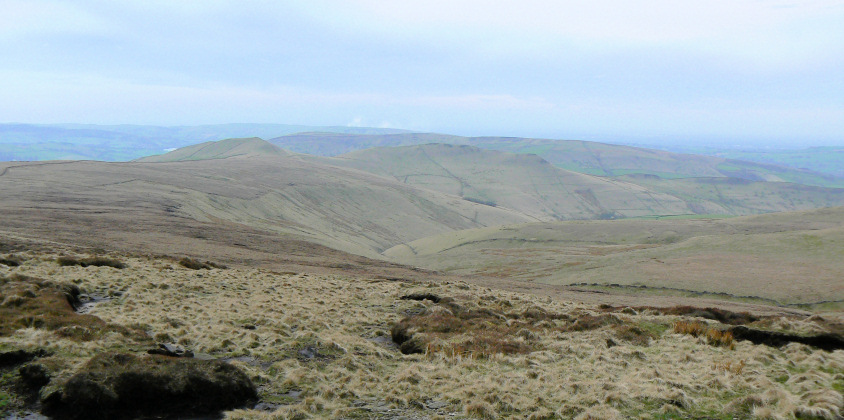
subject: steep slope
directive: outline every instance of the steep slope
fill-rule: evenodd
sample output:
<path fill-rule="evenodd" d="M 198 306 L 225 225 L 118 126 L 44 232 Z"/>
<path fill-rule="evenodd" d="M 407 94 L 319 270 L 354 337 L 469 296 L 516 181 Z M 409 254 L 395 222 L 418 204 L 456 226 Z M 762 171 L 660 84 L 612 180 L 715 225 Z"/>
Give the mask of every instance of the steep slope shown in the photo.
<path fill-rule="evenodd" d="M 514 154 L 485 150 L 470 146 L 457 146 L 445 144 L 428 144 L 419 146 L 368 149 L 320 160 L 329 164 L 354 168 L 392 178 L 407 184 L 459 196 L 469 201 L 512 209 L 542 220 L 590 219 L 690 213 L 684 202 L 667 194 L 654 193 L 634 184 L 567 171 L 553 166 L 538 156 Z"/>
<path fill-rule="evenodd" d="M 627 291 L 662 293 L 705 293 L 755 297 L 790 304 L 803 304 L 825 302 L 844 307 L 844 288 L 840 276 L 844 269 L 844 206 L 803 212 L 781 213 L 717 220 L 632 220 L 538 223 L 476 229 L 435 235 L 389 249 L 384 254 L 396 262 L 463 274 L 475 274 L 559 285 L 588 283 L 616 287 L 628 287 Z"/>
<path fill-rule="evenodd" d="M 367 173 L 319 164 L 280 154 L 242 154 L 237 151 L 275 147 L 251 140 L 223 142 L 202 147 L 210 156 L 237 155 L 233 157 L 156 163 L 144 162 L 110 163 L 85 161 L 79 162 L 0 163 L 0 208 L 6 220 L 2 224 L 7 231 L 16 225 L 22 230 L 34 227 L 53 230 L 69 229 L 74 225 L 96 222 L 109 227 L 107 232 L 91 232 L 91 235 L 114 235 L 118 231 L 142 231 L 152 226 L 162 233 L 186 221 L 205 223 L 232 223 L 265 233 L 285 234 L 292 240 L 302 240 L 361 255 L 377 257 L 380 251 L 397 244 L 446 231 L 529 221 L 529 217 L 513 211 L 472 203 L 454 196 L 417 188 Z M 160 159 L 178 160 L 197 155 L 181 150 Z"/>

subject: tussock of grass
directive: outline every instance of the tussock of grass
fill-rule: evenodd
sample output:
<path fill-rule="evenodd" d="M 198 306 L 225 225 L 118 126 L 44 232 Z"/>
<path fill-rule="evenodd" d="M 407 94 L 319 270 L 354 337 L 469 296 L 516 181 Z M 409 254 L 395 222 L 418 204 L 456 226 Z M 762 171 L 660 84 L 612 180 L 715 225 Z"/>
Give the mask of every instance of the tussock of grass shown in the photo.
<path fill-rule="evenodd" d="M 220 269 L 224 269 L 228 268 L 225 265 L 217 264 L 213 262 L 209 261 L 202 262 L 198 260 L 187 257 L 185 257 L 179 260 L 179 264 L 184 267 L 195 270 L 204 269 L 211 269 L 215 268 Z"/>
<path fill-rule="evenodd" d="M 259 389 L 259 399 L 279 405 L 270 412 L 242 408 L 225 414 L 228 419 L 265 418 L 375 418 L 393 416 L 416 418 L 460 418 L 467 415 L 507 418 L 717 418 L 729 417 L 791 418 L 814 410 L 824 416 L 841 416 L 841 407 L 836 405 L 844 385 L 844 351 L 826 352 L 797 342 L 774 348 L 738 341 L 733 352 L 723 345 L 708 345 L 704 335 L 673 334 L 673 321 L 702 322 L 686 315 L 665 315 L 647 310 L 608 314 L 587 305 L 481 288 L 466 283 L 423 284 L 328 275 L 277 273 L 257 269 L 195 270 L 165 270 L 163 260 L 126 258 L 129 266 L 121 272 L 70 267 L 59 269 L 50 262 L 34 258 L 14 271 L 35 278 L 49 279 L 54 285 L 75 282 L 85 291 L 121 290 L 122 296 L 95 306 L 91 313 L 109 324 L 136 327 L 207 357 L 224 358 L 243 370 Z M 67 380 L 104 348 L 141 354 L 151 346 L 110 331 L 83 342 L 60 336 L 55 329 L 20 328 L 0 338 L 0 348 L 47 349 L 53 354 L 35 361 L 47 367 L 56 384 Z M 435 347 L 422 354 L 403 354 L 386 338 L 392 328 L 410 317 L 403 334 Z M 790 321 L 781 325 L 804 333 L 820 326 L 816 321 Z M 436 295 L 441 301 L 400 299 L 418 293 Z M 528 349 L 512 351 L 494 346 L 512 342 Z M 735 414 L 723 413 L 734 400 Z M 635 340 L 648 336 L 647 347 Z"/>
<path fill-rule="evenodd" d="M 39 328 L 53 330 L 62 336 L 82 340 L 88 340 L 106 329 L 106 323 L 97 317 L 89 315 L 80 315 L 75 313 L 71 302 L 78 293 L 78 287 L 56 284 L 40 279 L 16 274 L 6 278 L 0 278 L 0 295 L 2 299 L 0 306 L 0 336 L 8 335 L 21 328 Z"/>
<path fill-rule="evenodd" d="M 659 336 L 652 330 L 647 329 L 637 325 L 632 325 L 626 324 L 624 325 L 617 325 L 613 327 L 616 337 L 629 343 L 641 346 L 645 346 L 649 344 L 651 340 L 655 339 Z"/>
<path fill-rule="evenodd" d="M 570 331 L 585 331 L 597 329 L 609 325 L 619 325 L 623 322 L 617 317 L 610 314 L 601 314 L 597 315 L 585 315 L 577 319 L 571 327 Z"/>
<path fill-rule="evenodd" d="M 449 307 L 437 305 L 427 309 L 421 313 L 407 317 L 392 327 L 391 335 L 404 354 L 422 353 L 427 354 L 441 353 L 451 357 L 488 357 L 494 354 L 524 354 L 536 349 L 535 343 L 528 342 L 523 338 L 540 329 L 528 320 L 515 319 L 489 309 L 467 309 L 450 301 Z"/>
<path fill-rule="evenodd" d="M 737 362 L 732 360 L 728 360 L 723 362 L 717 362 L 713 364 L 713 370 L 727 372 L 737 375 L 740 375 L 743 371 L 746 365 L 745 359 L 744 361 L 743 359 Z"/>
<path fill-rule="evenodd" d="M 735 347 L 733 334 L 729 331 L 725 331 L 715 328 L 710 327 L 705 324 L 695 321 L 679 321 L 674 324 L 674 333 L 687 334 L 696 337 L 703 337 L 709 345 L 722 346 L 732 349 Z"/>
<path fill-rule="evenodd" d="M 104 257 L 94 257 L 79 259 L 71 257 L 63 256 L 56 259 L 56 262 L 61 266 L 75 266 L 86 267 L 90 266 L 101 267 L 110 267 L 118 269 L 122 269 L 126 268 L 126 264 L 118 260 Z"/>

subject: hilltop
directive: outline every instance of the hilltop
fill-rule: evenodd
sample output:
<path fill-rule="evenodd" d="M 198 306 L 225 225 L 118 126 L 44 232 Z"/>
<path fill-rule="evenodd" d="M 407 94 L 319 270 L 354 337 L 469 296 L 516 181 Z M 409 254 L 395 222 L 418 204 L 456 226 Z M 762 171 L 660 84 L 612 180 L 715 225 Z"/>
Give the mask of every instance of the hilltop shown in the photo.
<path fill-rule="evenodd" d="M 264 156 L 289 156 L 290 153 L 257 137 L 248 138 L 230 139 L 202 143 L 181 148 L 161 155 L 157 155 L 136 159 L 135 162 L 175 162 L 197 160 L 224 159 L 235 157 Z"/>

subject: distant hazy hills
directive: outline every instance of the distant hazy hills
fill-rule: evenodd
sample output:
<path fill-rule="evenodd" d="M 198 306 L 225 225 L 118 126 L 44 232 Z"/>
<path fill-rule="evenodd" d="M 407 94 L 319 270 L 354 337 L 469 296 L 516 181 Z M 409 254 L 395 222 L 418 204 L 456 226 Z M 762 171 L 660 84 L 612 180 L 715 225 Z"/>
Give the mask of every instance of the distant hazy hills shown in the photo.
<path fill-rule="evenodd" d="M 344 259 L 310 243 L 352 254 L 440 270 L 562 285 L 585 282 L 616 287 L 645 287 L 654 294 L 665 288 L 759 297 L 786 303 L 816 304 L 829 295 L 841 300 L 840 281 L 844 189 L 758 179 L 765 165 L 580 142 L 561 142 L 552 150 L 571 145 L 571 161 L 623 165 L 625 152 L 630 158 L 628 174 L 611 177 L 587 174 L 561 168 L 538 155 L 503 152 L 466 145 L 427 144 L 357 150 L 331 158 L 294 153 L 257 137 L 200 143 L 130 162 L 65 161 L 0 162 L 0 233 L 83 242 L 87 244 L 126 242 L 156 250 L 164 246 L 177 254 L 185 241 L 208 238 L 228 254 L 250 259 L 256 249 L 267 255 L 295 255 L 295 261 Z M 718 217 L 835 207 L 831 209 L 718 221 Z M 377 139 L 428 141 L 430 136 L 384 135 Z M 733 177 L 717 170 L 722 164 L 732 165 Z M 772 167 L 769 173 L 789 174 L 788 168 Z M 632 218 L 627 220 L 599 221 L 606 218 Z"/>
<path fill-rule="evenodd" d="M 666 178 L 709 177 L 730 177 L 758 181 L 781 181 L 827 187 L 844 187 L 844 148 L 829 147 L 794 150 L 739 151 L 735 150 L 701 149 L 701 154 L 687 154 L 585 141 L 536 139 L 508 137 L 467 137 L 430 133 L 415 133 L 402 130 L 360 127 L 321 127 L 274 124 L 230 124 L 168 127 L 136 125 L 90 125 L 68 124 L 39 125 L 27 124 L 0 124 L 0 161 L 77 160 L 127 161 L 195 144 L 231 138 L 260 137 L 292 152 L 324 156 L 335 156 L 367 148 L 418 145 L 432 143 L 471 145 L 479 148 L 523 154 L 536 154 L 558 167 L 586 174 L 613 177 L 635 174 L 648 174 Z"/>
<path fill-rule="evenodd" d="M 125 161 L 161 153 L 168 150 L 204 142 L 243 137 L 273 138 L 289 134 L 310 131 L 369 134 L 407 133 L 403 130 L 360 127 L 321 127 L 298 125 L 270 124 L 229 124 L 185 126 L 111 125 L 60 124 L 0 124 L 0 161 L 78 160 Z"/>
<path fill-rule="evenodd" d="M 269 141 L 281 147 L 295 152 L 325 156 L 336 156 L 353 151 L 376 147 L 390 147 L 439 143 L 475 146 L 481 148 L 523 154 L 536 154 L 556 166 L 565 169 L 586 174 L 613 177 L 634 174 L 656 175 L 662 178 L 729 177 L 758 181 L 789 182 L 828 187 L 844 187 L 844 178 L 830 173 L 824 173 L 780 165 L 730 159 L 722 157 L 679 153 L 634 147 L 575 140 L 557 140 L 499 137 L 465 137 L 437 134 L 402 133 L 384 134 L 299 133 L 272 139 Z M 817 154 L 817 159 L 828 161 L 831 157 Z M 844 167 L 844 153 L 837 156 Z M 827 163 L 823 168 L 835 167 Z"/>

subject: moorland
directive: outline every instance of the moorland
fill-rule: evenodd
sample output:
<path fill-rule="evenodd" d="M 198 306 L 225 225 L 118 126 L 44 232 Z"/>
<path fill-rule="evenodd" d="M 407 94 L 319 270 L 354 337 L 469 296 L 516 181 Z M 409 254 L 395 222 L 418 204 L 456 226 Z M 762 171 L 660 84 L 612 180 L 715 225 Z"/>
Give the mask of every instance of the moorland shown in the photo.
<path fill-rule="evenodd" d="M 292 133 L 266 141 L 255 137 L 202 142 L 129 162 L 61 161 L 0 162 L 0 369 L 0 410 L 7 414 L 39 411 L 56 418 L 172 417 L 212 414 L 233 418 L 840 418 L 844 405 L 844 317 L 843 313 L 844 185 L 838 175 L 779 165 L 587 142 L 496 138 L 464 138 L 425 133 L 365 132 Z M 305 154 L 295 144 L 306 145 L 321 153 Z"/>

